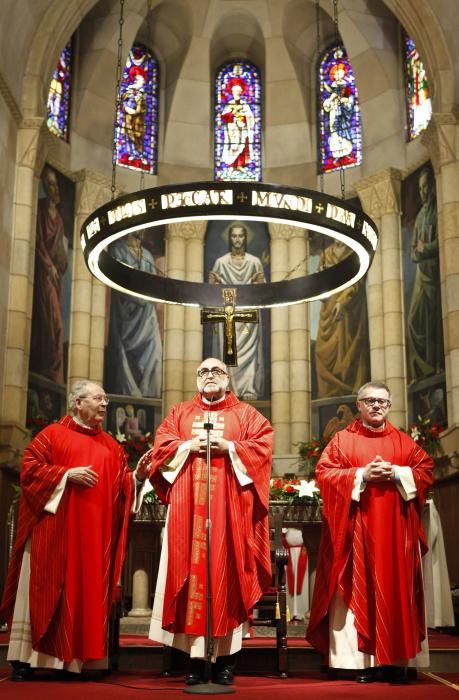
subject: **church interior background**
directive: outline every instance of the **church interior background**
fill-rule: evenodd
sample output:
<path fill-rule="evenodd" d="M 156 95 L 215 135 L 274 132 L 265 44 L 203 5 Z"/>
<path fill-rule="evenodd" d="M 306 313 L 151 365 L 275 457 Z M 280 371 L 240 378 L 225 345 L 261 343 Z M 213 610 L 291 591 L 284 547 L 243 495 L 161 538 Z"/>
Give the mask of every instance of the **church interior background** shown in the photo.
<path fill-rule="evenodd" d="M 419 421 L 441 426 L 435 497 L 444 524 L 451 586 L 459 587 L 459 556 L 455 542 L 459 464 L 459 141 L 458 118 L 459 66 L 456 47 L 459 21 L 455 0 L 142 0 L 124 0 L 120 64 L 120 0 L 2 0 L 0 55 L 0 148 L 2 153 L 0 228 L 0 516 L 4 525 L 15 493 L 22 450 L 33 432 L 64 413 L 68 387 L 79 377 L 103 383 L 111 399 L 107 430 L 136 437 L 151 433 L 171 406 L 195 393 L 195 369 L 204 356 L 218 351 L 217 329 L 202 328 L 198 309 L 142 301 L 109 289 L 87 271 L 80 244 L 80 226 L 92 211 L 112 198 L 116 169 L 116 195 L 165 184 L 218 180 L 263 182 L 324 191 L 364 210 L 375 222 L 381 236 L 373 264 L 363 280 L 329 299 L 263 311 L 258 327 L 238 326 L 241 367 L 233 375 L 233 389 L 269 417 L 275 429 L 274 473 L 281 475 L 298 470 L 298 442 L 329 437 L 353 419 L 357 387 L 371 378 L 388 382 L 393 394 L 392 423 L 404 429 Z M 286 224 L 201 221 L 165 225 L 159 233 L 125 237 L 115 244 L 110 253 L 130 266 L 183 280 L 261 284 L 322 270 L 349 253 L 345 246 Z M 230 267 L 232 246 L 242 228 L 245 278 L 236 280 Z M 4 579 L 9 545 L 3 526 L 0 535 L 0 587 Z"/>

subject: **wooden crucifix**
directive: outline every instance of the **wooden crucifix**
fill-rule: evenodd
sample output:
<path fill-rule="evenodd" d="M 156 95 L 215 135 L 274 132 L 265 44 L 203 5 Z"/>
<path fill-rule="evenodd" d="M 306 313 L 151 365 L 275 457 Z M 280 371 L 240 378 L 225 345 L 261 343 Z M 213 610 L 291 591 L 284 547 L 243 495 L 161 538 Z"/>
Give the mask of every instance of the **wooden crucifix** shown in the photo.
<path fill-rule="evenodd" d="M 223 307 L 218 307 L 201 310 L 201 323 L 224 323 L 223 336 L 224 336 L 223 353 L 223 362 L 229 366 L 237 366 L 237 354 L 236 331 L 235 322 L 255 323 L 259 323 L 259 314 L 257 309 L 245 310 L 236 310 L 236 289 L 234 288 L 222 288 Z"/>

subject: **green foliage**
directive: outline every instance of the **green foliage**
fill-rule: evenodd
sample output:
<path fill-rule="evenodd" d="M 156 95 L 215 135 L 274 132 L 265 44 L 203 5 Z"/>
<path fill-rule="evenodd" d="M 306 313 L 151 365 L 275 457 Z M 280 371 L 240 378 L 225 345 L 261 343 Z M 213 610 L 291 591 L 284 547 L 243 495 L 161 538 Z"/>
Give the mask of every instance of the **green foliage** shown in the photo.
<path fill-rule="evenodd" d="M 296 478 L 277 477 L 270 479 L 270 490 L 269 494 L 270 500 L 279 501 L 283 501 L 295 505 L 311 503 L 321 503 L 319 490 L 314 480 L 307 480 Z"/>
<path fill-rule="evenodd" d="M 414 423 L 405 431 L 423 449 L 432 457 L 438 456 L 442 453 L 440 439 L 440 434 L 445 426 L 438 421 L 433 421 L 429 418 L 422 418 L 419 414 L 416 423 Z"/>

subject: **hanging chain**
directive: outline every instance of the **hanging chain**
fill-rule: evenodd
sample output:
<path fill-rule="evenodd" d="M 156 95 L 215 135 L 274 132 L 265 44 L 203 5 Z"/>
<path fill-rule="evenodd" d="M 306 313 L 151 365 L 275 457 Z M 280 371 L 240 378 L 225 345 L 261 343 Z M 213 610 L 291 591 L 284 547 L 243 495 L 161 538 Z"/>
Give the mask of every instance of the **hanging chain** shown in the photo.
<path fill-rule="evenodd" d="M 335 33 L 335 43 L 338 43 L 340 39 L 339 31 L 338 18 L 338 0 L 333 0 L 333 18 Z"/>
<path fill-rule="evenodd" d="M 339 44 L 341 40 L 340 39 L 338 19 L 338 0 L 333 0 L 333 18 L 335 33 L 335 45 Z M 341 165 L 339 170 L 341 198 L 344 200 L 345 198 L 345 174 L 343 165 Z M 340 97 L 337 98 L 340 100 Z"/>
<path fill-rule="evenodd" d="M 320 20 L 320 0 L 316 0 L 316 39 L 317 59 L 318 63 L 319 61 L 321 46 Z M 319 173 L 320 190 L 323 195 L 324 192 L 324 175 L 322 166 L 320 161 Z M 319 161 L 321 160 L 319 152 L 319 148 L 317 148 L 317 154 Z M 318 82 L 319 88 L 320 90 L 320 79 Z M 320 94 L 319 97 L 320 100 Z"/>
<path fill-rule="evenodd" d="M 124 11 L 124 4 L 125 0 L 120 0 L 119 30 L 116 75 L 115 110 L 115 115 L 113 129 L 112 171 L 111 196 L 112 201 L 115 197 L 116 189 L 116 162 L 117 142 L 118 120 L 118 116 L 120 112 L 121 95 L 122 63 L 123 37 Z"/>
<path fill-rule="evenodd" d="M 315 6 L 316 12 L 316 39 L 317 61 L 319 60 L 321 45 L 320 20 L 320 0 L 316 0 Z M 299 261 L 296 265 L 287 272 L 281 281 L 287 280 L 309 260 L 309 255 L 306 255 L 303 259 Z M 324 174 L 322 169 L 320 168 L 319 174 L 320 190 L 323 195 L 324 192 Z M 319 158 L 319 152 L 318 155 Z"/>
<path fill-rule="evenodd" d="M 344 201 L 345 197 L 345 172 L 343 167 L 342 165 L 339 172 L 340 176 L 340 183 L 341 197 Z"/>

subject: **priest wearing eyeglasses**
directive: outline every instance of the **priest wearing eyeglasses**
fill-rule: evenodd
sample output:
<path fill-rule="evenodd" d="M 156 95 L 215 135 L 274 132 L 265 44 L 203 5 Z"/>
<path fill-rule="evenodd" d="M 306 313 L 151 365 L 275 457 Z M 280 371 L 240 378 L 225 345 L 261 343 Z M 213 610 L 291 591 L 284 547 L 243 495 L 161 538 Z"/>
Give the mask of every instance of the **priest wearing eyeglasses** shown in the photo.
<path fill-rule="evenodd" d="M 213 426 L 209 431 L 210 449 L 210 514 L 211 518 L 210 563 L 212 636 L 214 644 L 212 681 L 225 685 L 232 684 L 236 652 L 241 648 L 243 638 L 248 631 L 254 605 L 271 583 L 271 568 L 268 521 L 268 509 L 273 431 L 269 421 L 252 406 L 241 401 L 230 391 L 226 364 L 215 358 L 207 358 L 197 369 L 197 394 L 191 399 L 174 406 L 157 430 L 152 456 L 150 479 L 161 499 L 169 505 L 149 637 L 161 643 L 180 649 L 190 655 L 191 661 L 186 683 L 192 685 L 206 681 L 207 636 L 206 565 L 207 467 L 207 422 Z"/>
<path fill-rule="evenodd" d="M 426 649 L 426 633 L 421 556 L 427 549 L 420 516 L 433 480 L 433 461 L 411 437 L 394 427 L 387 419 L 391 404 L 390 389 L 382 382 L 368 382 L 357 393 L 357 404 L 360 414 L 346 429 L 336 433 L 324 451 L 316 467 L 316 477 L 323 501 L 323 525 L 317 572 L 307 639 L 327 657 L 329 669 L 356 669 L 356 682 L 372 682 L 381 673 L 386 681 L 396 683 L 408 682 L 408 662 Z"/>
<path fill-rule="evenodd" d="M 69 395 L 69 414 L 40 431 L 25 449 L 21 470 L 21 493 L 16 540 L 9 567 L 0 613 L 0 618 L 9 621 L 10 638 L 7 658 L 13 666 L 12 680 L 19 681 L 32 679 L 35 667 L 53 669 L 64 675 L 107 666 L 108 621 L 123 563 L 130 513 L 139 508 L 144 493 L 152 488 L 146 480 L 150 464 L 141 459 L 133 473 L 129 468 L 123 448 L 102 428 L 108 403 L 104 388 L 88 379 L 74 382 Z"/>

